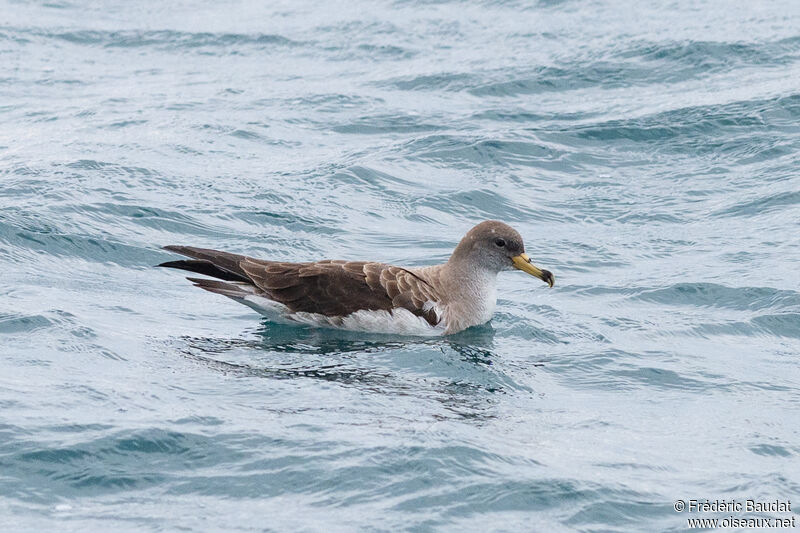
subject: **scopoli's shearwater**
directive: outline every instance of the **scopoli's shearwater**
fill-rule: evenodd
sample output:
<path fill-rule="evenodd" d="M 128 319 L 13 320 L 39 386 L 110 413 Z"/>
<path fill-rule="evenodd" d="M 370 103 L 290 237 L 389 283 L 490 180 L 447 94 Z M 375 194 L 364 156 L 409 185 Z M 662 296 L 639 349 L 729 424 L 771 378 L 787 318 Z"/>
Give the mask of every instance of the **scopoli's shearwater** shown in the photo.
<path fill-rule="evenodd" d="M 522 238 L 516 230 L 499 221 L 485 221 L 472 228 L 460 242 L 445 264 L 414 268 L 404 268 L 377 262 L 330 260 L 301 263 L 268 261 L 215 250 L 183 246 L 168 246 L 164 248 L 194 259 L 165 262 L 157 266 L 181 269 L 213 277 L 218 279 L 187 278 L 200 288 L 232 298 L 273 319 L 341 329 L 385 333 L 435 335 L 455 333 L 490 320 L 496 304 L 496 277 L 501 270 L 520 269 L 554 286 L 553 273 L 535 267 L 525 252 Z"/>

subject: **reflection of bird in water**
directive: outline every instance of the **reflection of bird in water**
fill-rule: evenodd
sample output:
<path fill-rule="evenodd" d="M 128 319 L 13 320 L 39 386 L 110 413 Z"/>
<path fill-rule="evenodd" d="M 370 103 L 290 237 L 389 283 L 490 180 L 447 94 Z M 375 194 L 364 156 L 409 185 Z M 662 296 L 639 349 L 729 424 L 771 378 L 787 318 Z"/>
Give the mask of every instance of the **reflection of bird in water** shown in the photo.
<path fill-rule="evenodd" d="M 496 279 L 499 272 L 516 268 L 539 278 L 553 286 L 554 278 L 552 274 L 533 265 L 526 254 L 521 235 L 503 222 L 487 221 L 472 228 L 460 242 L 447 262 L 443 264 L 416 268 L 404 268 L 376 262 L 323 261 L 304 263 L 266 261 L 220 251 L 182 246 L 169 246 L 165 248 L 193 259 L 166 262 L 158 266 L 181 269 L 210 276 L 218 279 L 189 278 L 195 285 L 208 291 L 224 295 L 251 307 L 275 321 L 287 321 L 354 331 L 420 335 L 450 335 L 490 321 L 496 304 Z"/>
<path fill-rule="evenodd" d="M 330 382 L 382 395 L 410 395 L 441 403 L 446 410 L 457 416 L 478 420 L 493 416 L 494 395 L 508 388 L 520 387 L 493 365 L 494 355 L 491 350 L 495 331 L 488 325 L 445 338 L 405 338 L 358 334 L 351 332 L 287 326 L 264 321 L 251 337 L 235 339 L 218 339 L 198 337 L 184 337 L 179 340 L 183 348 L 179 350 L 185 357 L 217 372 L 242 377 L 287 380 L 302 378 Z M 375 358 L 383 352 L 390 352 L 390 357 Z"/>
<path fill-rule="evenodd" d="M 494 355 L 490 350 L 494 337 L 494 330 L 488 325 L 471 329 L 446 338 L 387 337 L 386 335 L 372 335 L 346 331 L 289 326 L 270 322 L 265 320 L 255 332 L 257 336 L 253 339 L 217 339 L 198 337 L 186 337 L 193 352 L 201 352 L 206 356 L 212 357 L 241 348 L 247 348 L 270 352 L 327 356 L 347 354 L 372 353 L 421 346 L 436 348 L 443 352 L 448 348 L 461 355 L 464 361 L 490 365 Z"/>

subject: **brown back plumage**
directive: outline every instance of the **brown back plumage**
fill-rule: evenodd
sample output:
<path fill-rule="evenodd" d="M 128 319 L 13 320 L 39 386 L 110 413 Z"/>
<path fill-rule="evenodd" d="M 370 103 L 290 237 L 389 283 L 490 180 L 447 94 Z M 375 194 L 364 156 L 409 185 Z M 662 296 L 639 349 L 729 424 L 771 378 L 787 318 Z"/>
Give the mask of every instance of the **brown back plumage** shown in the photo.
<path fill-rule="evenodd" d="M 403 308 L 424 319 L 433 326 L 441 320 L 427 303 L 441 300 L 432 286 L 418 275 L 402 268 L 375 262 L 351 262 L 330 260 L 306 263 L 298 263 L 267 261 L 214 250 L 181 246 L 167 246 L 168 250 L 190 257 L 195 260 L 172 261 L 159 265 L 203 274 L 234 283 L 215 282 L 210 283 L 192 279 L 201 288 L 235 298 L 254 293 L 285 305 L 291 313 L 303 312 L 320 314 L 330 317 L 342 317 L 361 310 L 379 311 Z M 242 292 L 241 284 L 251 285 L 252 292 Z"/>

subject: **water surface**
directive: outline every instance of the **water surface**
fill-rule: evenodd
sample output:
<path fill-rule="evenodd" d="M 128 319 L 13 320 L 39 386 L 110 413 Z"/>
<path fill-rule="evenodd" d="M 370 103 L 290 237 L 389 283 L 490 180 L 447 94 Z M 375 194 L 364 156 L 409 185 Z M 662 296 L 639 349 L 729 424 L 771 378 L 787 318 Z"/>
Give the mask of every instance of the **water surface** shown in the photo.
<path fill-rule="evenodd" d="M 685 530 L 687 517 L 671 507 L 680 499 L 793 499 L 800 491 L 800 275 L 800 8 L 796 2 L 674 2 L 656 7 L 644 2 L 565 1 L 319 2 L 3 2 L 0 39 L 0 517 L 12 531 L 352 531 L 602 531 Z M 443 261 L 469 226 L 486 218 L 505 220 L 525 235 L 530 256 L 557 275 L 554 290 L 520 273 L 501 274 L 497 312 L 491 324 L 442 340 L 373 336 L 273 325 L 232 301 L 197 290 L 176 272 L 151 267 L 174 256 L 159 249 L 166 244 L 197 245 L 281 260 L 374 259 L 414 266 Z"/>

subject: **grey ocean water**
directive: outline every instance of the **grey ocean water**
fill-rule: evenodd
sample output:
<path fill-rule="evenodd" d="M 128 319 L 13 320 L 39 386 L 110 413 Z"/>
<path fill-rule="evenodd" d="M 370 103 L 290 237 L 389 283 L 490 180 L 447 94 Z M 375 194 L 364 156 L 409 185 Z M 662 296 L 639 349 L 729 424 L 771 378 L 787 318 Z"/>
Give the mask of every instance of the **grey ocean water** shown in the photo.
<path fill-rule="evenodd" d="M 800 509 L 800 10 L 798 2 L 736 2 L 476 1 L 313 2 L 2 1 L 0 25 L 0 512 L 3 531 L 685 531 L 689 514 L 673 510 L 675 499 L 789 499 Z M 179 273 L 151 267 L 174 256 L 159 249 L 165 244 L 190 244 L 285 260 L 369 258 L 413 266 L 442 261 L 471 224 L 489 218 L 505 220 L 524 234 L 530 256 L 557 275 L 554 289 L 519 273 L 502 273 L 495 320 L 451 338 L 423 339 L 362 335 L 269 324 L 243 306 L 192 287 Z"/>

